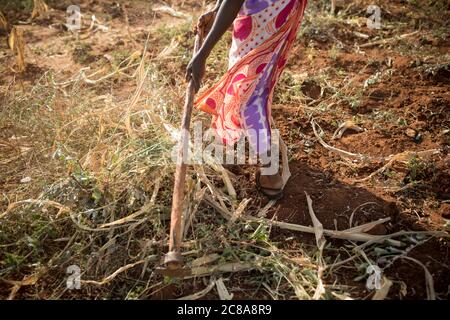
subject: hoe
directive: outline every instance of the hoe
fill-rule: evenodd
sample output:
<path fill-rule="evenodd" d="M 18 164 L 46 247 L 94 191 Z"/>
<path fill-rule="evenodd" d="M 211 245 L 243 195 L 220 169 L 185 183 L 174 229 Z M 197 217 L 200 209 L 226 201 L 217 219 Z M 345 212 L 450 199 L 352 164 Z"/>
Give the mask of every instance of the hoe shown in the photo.
<path fill-rule="evenodd" d="M 180 249 L 182 240 L 182 217 L 185 182 L 187 167 L 186 161 L 189 148 L 189 132 L 195 94 L 195 86 L 193 80 L 190 80 L 187 88 L 182 120 L 181 133 L 181 137 L 178 148 L 174 190 L 173 194 L 169 241 L 169 251 L 164 258 L 163 266 L 157 268 L 156 272 L 166 276 L 177 278 L 178 277 L 184 277 L 190 274 L 190 269 L 184 267 L 184 264 Z M 204 35 L 204 26 L 198 22 L 196 29 L 196 33 L 194 49 L 194 54 L 200 49 Z"/>

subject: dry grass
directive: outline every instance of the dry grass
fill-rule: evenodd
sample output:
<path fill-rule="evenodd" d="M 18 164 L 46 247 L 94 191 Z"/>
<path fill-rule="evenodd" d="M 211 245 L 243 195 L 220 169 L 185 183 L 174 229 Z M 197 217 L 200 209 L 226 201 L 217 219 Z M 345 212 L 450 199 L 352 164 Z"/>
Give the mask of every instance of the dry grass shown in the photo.
<path fill-rule="evenodd" d="M 162 278 L 154 272 L 167 248 L 168 222 L 170 212 L 174 165 L 171 161 L 174 133 L 178 127 L 184 91 L 184 82 L 181 67 L 190 53 L 190 23 L 180 25 L 170 40 L 164 33 L 150 35 L 149 42 L 167 44 L 154 52 L 137 52 L 122 60 L 118 67 L 106 65 L 88 74 L 83 70 L 69 79 L 50 71 L 45 73 L 26 91 L 16 82 L 2 87 L 2 107 L 0 114 L 0 180 L 2 187 L 0 205 L 0 297 L 35 299 L 39 298 L 140 299 L 155 297 L 167 287 L 172 287 L 174 297 L 201 298 L 230 298 L 229 291 L 236 296 L 272 299 L 339 299 L 362 298 L 363 286 L 348 287 L 332 280 L 339 270 L 350 269 L 360 273 L 360 281 L 367 279 L 366 268 L 376 263 L 381 250 L 385 253 L 385 266 L 400 258 L 405 258 L 411 247 L 425 242 L 436 234 L 399 233 L 393 242 L 388 235 L 380 241 L 366 234 L 367 230 L 353 230 L 359 237 L 341 231 L 341 239 L 347 239 L 344 247 L 333 247 L 333 243 L 324 239 L 336 233 L 323 229 L 314 214 L 312 202 L 308 202 L 318 246 L 314 247 L 288 240 L 283 243 L 273 242 L 270 237 L 271 228 L 287 226 L 261 217 L 264 208 L 248 207 L 242 193 L 232 191 L 239 181 L 218 164 L 189 167 L 185 215 L 186 224 L 183 250 L 187 264 L 195 267 L 195 277 L 182 280 Z M 66 269 L 72 265 L 81 267 L 82 290 L 68 290 Z M 212 55 L 219 60 L 215 68 L 223 67 L 225 40 Z M 433 281 L 425 265 L 421 265 L 425 271 L 429 298 L 434 298 Z M 134 91 L 126 97 L 110 88 L 117 88 L 116 82 Z M 343 23 L 341 18 L 326 16 L 328 23 Z M 306 227 L 293 225 L 290 229 L 304 231 Z M 388 294 L 383 291 L 375 297 L 384 297 Z M 202 115 L 196 115 L 196 120 L 204 120 Z"/>

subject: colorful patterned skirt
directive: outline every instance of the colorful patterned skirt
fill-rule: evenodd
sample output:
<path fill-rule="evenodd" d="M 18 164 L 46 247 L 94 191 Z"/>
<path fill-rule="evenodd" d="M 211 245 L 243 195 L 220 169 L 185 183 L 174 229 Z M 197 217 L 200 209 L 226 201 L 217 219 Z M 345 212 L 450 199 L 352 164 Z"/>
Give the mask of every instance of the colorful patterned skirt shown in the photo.
<path fill-rule="evenodd" d="M 233 144 L 242 137 L 242 133 L 246 135 L 253 150 L 259 154 L 264 153 L 270 148 L 271 138 L 271 106 L 274 89 L 278 79 L 286 64 L 288 54 L 296 38 L 296 34 L 301 23 L 307 2 L 307 0 L 246 0 L 234 23 L 233 39 L 229 57 L 229 68 L 226 74 L 213 86 L 199 96 L 195 103 L 196 107 L 213 115 L 212 127 L 223 143 Z"/>

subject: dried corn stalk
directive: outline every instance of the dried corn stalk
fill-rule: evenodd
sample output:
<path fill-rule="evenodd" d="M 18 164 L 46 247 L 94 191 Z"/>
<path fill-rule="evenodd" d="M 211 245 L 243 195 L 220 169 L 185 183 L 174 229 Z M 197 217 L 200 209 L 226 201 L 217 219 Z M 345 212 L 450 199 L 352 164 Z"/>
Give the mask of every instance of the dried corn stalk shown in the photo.
<path fill-rule="evenodd" d="M 209 285 L 204 289 L 200 291 L 190 295 L 179 298 L 176 300 L 197 300 L 204 297 L 207 294 L 213 289 L 216 284 L 216 282 L 215 281 L 211 281 Z"/>
<path fill-rule="evenodd" d="M 15 52 L 16 56 L 16 60 L 17 64 L 18 72 L 21 73 L 26 70 L 25 53 L 25 42 L 23 38 L 23 32 L 24 31 L 19 28 L 15 27 L 12 28 L 9 38 L 9 45 L 11 49 Z"/>
<path fill-rule="evenodd" d="M 42 0 L 34 0 L 34 7 L 32 13 L 31 19 L 37 18 L 38 17 L 47 12 L 49 9 L 46 3 Z"/>
<path fill-rule="evenodd" d="M 0 10 L 0 29 L 5 29 L 6 31 L 8 24 L 8 22 L 6 18 L 2 12 Z"/>

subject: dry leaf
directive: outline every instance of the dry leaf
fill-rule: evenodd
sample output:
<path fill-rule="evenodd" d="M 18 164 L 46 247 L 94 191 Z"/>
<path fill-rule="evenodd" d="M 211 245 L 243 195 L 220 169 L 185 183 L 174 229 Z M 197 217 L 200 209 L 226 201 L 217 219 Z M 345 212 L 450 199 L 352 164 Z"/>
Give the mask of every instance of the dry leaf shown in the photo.
<path fill-rule="evenodd" d="M 121 267 L 114 272 L 108 276 L 99 281 L 89 280 L 81 280 L 81 283 L 85 284 L 102 286 L 103 285 L 107 284 L 113 280 L 120 274 L 138 265 L 142 264 L 146 262 L 146 260 L 144 259 L 131 264 L 126 265 Z"/>
<path fill-rule="evenodd" d="M 184 13 L 179 11 L 177 11 L 171 7 L 166 5 L 162 5 L 157 7 L 155 7 L 151 9 L 155 12 L 165 13 L 170 15 L 174 17 L 181 18 L 185 18 L 188 16 Z"/>
<path fill-rule="evenodd" d="M 20 289 L 21 287 L 35 285 L 39 279 L 39 275 L 37 274 L 33 274 L 29 276 L 25 276 L 22 281 L 6 280 L 4 279 L 3 281 L 11 285 L 13 285 L 13 287 L 8 298 L 8 300 L 12 300 L 16 297 L 15 296 Z"/>
<path fill-rule="evenodd" d="M 427 300 L 436 300 L 436 295 L 434 287 L 434 282 L 433 277 L 429 270 L 428 269 L 423 263 L 416 259 L 406 256 L 401 256 L 402 259 L 410 260 L 410 261 L 414 262 L 422 267 L 425 273 L 425 280 L 426 286 Z"/>
<path fill-rule="evenodd" d="M 207 255 L 199 258 L 193 261 L 191 265 L 193 267 L 199 267 L 204 265 L 209 264 L 216 261 L 220 259 L 220 255 L 216 254 L 210 254 L 212 255 Z"/>
<path fill-rule="evenodd" d="M 15 46 L 16 39 L 16 35 L 17 31 L 16 32 L 16 27 L 13 27 L 13 28 L 10 33 L 8 40 L 8 43 L 11 50 L 14 50 Z"/>
<path fill-rule="evenodd" d="M 364 129 L 356 125 L 353 121 L 349 120 L 341 124 L 335 132 L 332 138 L 333 140 L 342 138 L 343 134 L 348 130 L 350 130 L 358 132 L 362 132 L 365 130 Z"/>
<path fill-rule="evenodd" d="M 280 149 L 282 156 L 282 172 L 283 188 L 285 187 L 287 183 L 291 176 L 291 174 L 289 166 L 288 153 L 287 146 L 284 142 L 280 136 Z"/>
<path fill-rule="evenodd" d="M 323 132 L 321 128 L 317 124 L 313 118 L 310 122 L 315 136 L 321 145 L 328 150 L 332 152 L 336 152 L 337 153 L 343 157 L 348 158 L 352 158 L 355 160 L 363 161 L 372 159 L 369 157 L 361 154 L 357 154 L 353 153 L 333 147 L 326 143 L 318 132 L 316 126 L 317 125 L 322 132 Z"/>
<path fill-rule="evenodd" d="M 383 276 L 382 284 L 381 288 L 377 290 L 372 299 L 373 300 L 384 300 L 388 295 L 390 289 L 393 283 L 388 278 L 384 277 Z"/>
<path fill-rule="evenodd" d="M 233 214 L 229 222 L 228 221 L 228 225 L 231 225 L 235 223 L 236 221 L 242 214 L 245 210 L 248 204 L 251 200 L 250 198 L 245 198 L 247 199 L 242 200 L 235 212 Z"/>

